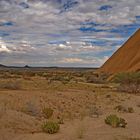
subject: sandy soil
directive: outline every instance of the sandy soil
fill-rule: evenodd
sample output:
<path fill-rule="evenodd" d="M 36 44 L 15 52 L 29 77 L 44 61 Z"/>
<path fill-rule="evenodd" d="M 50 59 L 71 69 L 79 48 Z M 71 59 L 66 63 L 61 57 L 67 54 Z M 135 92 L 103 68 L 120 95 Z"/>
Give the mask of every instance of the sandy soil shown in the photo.
<path fill-rule="evenodd" d="M 45 87 L 40 89 L 35 86 L 31 80 L 30 85 L 30 89 L 27 88 L 29 83 L 25 81 L 26 88 L 18 90 L 0 90 L 0 140 L 76 140 L 80 139 L 89 140 L 130 140 L 127 138 L 140 138 L 140 96 L 131 94 L 123 93 L 116 92 L 114 87 L 109 85 L 103 85 L 89 84 L 81 83 L 64 85 L 56 83 L 47 89 Z M 42 115 L 41 109 L 45 106 L 52 108 L 54 111 L 53 117 L 50 119 L 56 120 L 58 116 L 64 117 L 64 124 L 60 124 L 60 131 L 56 134 L 50 135 L 42 132 L 41 126 L 46 120 Z M 113 128 L 105 124 L 104 120 L 106 116 L 112 114 L 116 114 L 120 117 L 122 117 L 126 120 L 128 124 L 126 128 Z M 129 113 L 117 112 L 114 108 L 118 105 L 122 105 L 126 107 L 133 107 L 135 113 Z"/>

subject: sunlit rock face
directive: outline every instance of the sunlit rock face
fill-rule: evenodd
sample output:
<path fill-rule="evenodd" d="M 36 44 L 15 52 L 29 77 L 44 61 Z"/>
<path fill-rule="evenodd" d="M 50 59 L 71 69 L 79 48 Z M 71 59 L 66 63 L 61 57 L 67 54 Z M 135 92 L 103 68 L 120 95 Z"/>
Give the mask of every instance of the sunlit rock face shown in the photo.
<path fill-rule="evenodd" d="M 127 42 L 112 55 L 100 69 L 100 71 L 102 71 L 108 73 L 115 73 L 126 72 L 130 72 L 139 71 L 140 69 L 140 29 L 132 36 L 131 37 Z"/>

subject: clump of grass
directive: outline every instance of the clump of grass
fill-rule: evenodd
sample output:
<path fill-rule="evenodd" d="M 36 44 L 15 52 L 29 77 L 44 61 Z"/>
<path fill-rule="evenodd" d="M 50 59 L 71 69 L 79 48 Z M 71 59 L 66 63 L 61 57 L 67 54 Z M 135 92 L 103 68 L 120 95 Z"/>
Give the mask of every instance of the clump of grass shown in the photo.
<path fill-rule="evenodd" d="M 118 127 L 122 127 L 125 128 L 127 124 L 125 120 L 122 118 L 120 118 L 115 115 L 110 115 L 106 117 L 105 122 L 106 124 L 110 125 L 114 128 Z"/>
<path fill-rule="evenodd" d="M 47 119 L 51 118 L 53 114 L 54 111 L 50 108 L 43 108 L 42 112 L 44 117 Z"/>
<path fill-rule="evenodd" d="M 58 132 L 60 128 L 59 124 L 55 122 L 50 121 L 45 123 L 42 125 L 42 130 L 46 133 L 53 134 Z"/>

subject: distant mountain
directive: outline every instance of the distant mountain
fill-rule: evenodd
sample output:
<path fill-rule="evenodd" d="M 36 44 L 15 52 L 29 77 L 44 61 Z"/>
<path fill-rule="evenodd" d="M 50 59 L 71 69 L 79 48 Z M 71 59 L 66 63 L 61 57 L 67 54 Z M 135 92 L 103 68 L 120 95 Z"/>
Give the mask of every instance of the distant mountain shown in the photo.
<path fill-rule="evenodd" d="M 30 66 L 26 65 L 25 64 L 24 68 L 30 68 Z"/>
<path fill-rule="evenodd" d="M 4 68 L 7 67 L 7 66 L 0 64 L 0 68 Z"/>
<path fill-rule="evenodd" d="M 139 71 L 140 71 L 140 29 L 136 31 L 135 34 L 130 37 L 127 42 L 112 55 L 103 65 L 99 70 L 100 71 L 110 73 L 126 72 Z"/>

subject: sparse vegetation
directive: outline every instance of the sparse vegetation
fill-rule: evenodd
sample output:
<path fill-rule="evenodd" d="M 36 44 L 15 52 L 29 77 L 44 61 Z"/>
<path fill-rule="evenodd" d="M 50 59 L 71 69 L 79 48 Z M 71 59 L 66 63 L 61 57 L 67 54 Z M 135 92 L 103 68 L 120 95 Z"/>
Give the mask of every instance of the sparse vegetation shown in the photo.
<path fill-rule="evenodd" d="M 90 73 L 85 76 L 86 80 L 86 82 L 91 83 L 93 83 L 100 84 L 108 82 L 106 81 L 109 76 L 109 74 L 103 73 Z"/>
<path fill-rule="evenodd" d="M 132 72 L 130 73 L 122 73 L 118 74 L 115 76 L 113 81 L 114 81 L 120 84 L 118 87 L 118 90 L 121 91 L 131 93 L 137 94 L 135 93 L 140 93 L 140 72 Z"/>
<path fill-rule="evenodd" d="M 117 115 L 110 115 L 106 117 L 105 122 L 106 124 L 110 125 L 115 128 L 117 127 L 121 127 L 125 128 L 127 124 L 125 120 L 122 118 L 117 117 Z"/>
<path fill-rule="evenodd" d="M 7 80 L 9 81 L 4 81 L 0 84 L 0 88 L 3 89 L 16 90 L 22 89 L 21 88 L 21 82 L 17 80 Z"/>
<path fill-rule="evenodd" d="M 43 108 L 42 112 L 44 117 L 48 119 L 52 117 L 53 113 L 53 110 L 50 108 L 45 108 L 47 107 Z"/>
<path fill-rule="evenodd" d="M 55 122 L 50 121 L 45 123 L 44 123 L 42 127 L 43 131 L 50 134 L 53 134 L 58 132 L 60 128 L 59 124 Z"/>
<path fill-rule="evenodd" d="M 15 137 L 20 133 L 25 134 L 34 134 L 30 135 L 36 138 L 36 134 L 41 139 L 61 138 L 66 139 L 85 139 L 98 139 L 96 136 L 97 129 L 99 133 L 106 132 L 103 134 L 107 137 L 106 133 L 110 135 L 114 135 L 114 137 L 119 138 L 118 131 L 121 137 L 124 131 L 126 132 L 125 135 L 130 137 L 130 135 L 126 135 L 131 131 L 135 131 L 133 136 L 139 136 L 135 125 L 139 124 L 139 112 L 138 110 L 140 106 L 139 100 L 139 96 L 130 94 L 117 92 L 116 88 L 119 84 L 119 82 L 115 83 L 111 83 L 105 82 L 109 79 L 107 77 L 102 79 L 101 75 L 94 72 L 90 70 L 75 70 L 72 71 L 68 70 L 47 70 L 49 69 L 41 70 L 42 69 L 32 70 L 30 68 L 25 70 L 9 70 L 0 72 L 0 78 L 5 72 L 7 77 L 0 80 L 0 88 L 1 90 L 0 95 L 0 119 L 1 125 L 0 132 L 3 136 L 1 129 L 7 127 Z M 127 124 L 126 121 L 118 116 L 116 116 L 120 114 L 126 117 L 129 124 L 128 129 L 115 130 L 116 134 L 112 128 L 104 129 L 105 123 L 113 127 L 126 127 Z M 15 83 L 21 84 L 19 90 L 15 91 L 10 88 L 2 88 L 1 89 L 2 85 L 11 81 Z M 93 78 L 99 76 L 99 81 L 96 81 L 88 83 L 86 80 L 87 75 L 92 77 L 93 73 Z M 51 134 L 59 132 L 61 124 L 62 128 L 60 135 L 58 134 L 50 136 L 39 132 L 43 132 Z M 110 113 L 118 113 L 115 115 L 110 115 L 103 119 L 104 115 Z M 5 131 L 4 135 L 8 135 L 9 132 Z M 12 133 L 13 127 L 16 134 Z M 134 113 L 131 115 L 127 113 Z M 136 139 L 129 139 L 132 140 L 138 140 Z M 91 135 L 93 131 L 95 132 Z M 96 126 L 98 127 L 96 130 Z"/>

